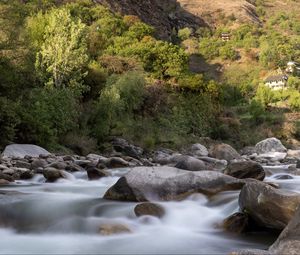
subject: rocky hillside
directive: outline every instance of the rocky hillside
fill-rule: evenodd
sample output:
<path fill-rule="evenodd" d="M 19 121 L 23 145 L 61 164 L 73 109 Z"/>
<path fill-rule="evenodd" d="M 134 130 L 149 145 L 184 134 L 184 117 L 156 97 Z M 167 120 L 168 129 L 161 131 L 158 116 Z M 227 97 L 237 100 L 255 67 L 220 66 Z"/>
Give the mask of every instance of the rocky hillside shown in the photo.
<path fill-rule="evenodd" d="M 255 0 L 254 1 L 240 0 L 226 0 L 228 1 L 218 0 L 213 1 L 205 0 L 178 0 L 184 10 L 193 14 L 201 17 L 211 26 L 217 26 L 225 17 L 230 17 L 238 22 L 248 22 L 261 23 L 256 12 Z"/>
<path fill-rule="evenodd" d="M 109 0 L 94 0 L 97 2 L 107 6 L 114 11 L 120 13 L 124 15 L 135 15 L 140 17 L 144 22 L 153 26 L 157 29 L 158 36 L 164 39 L 169 39 L 174 29 L 176 30 L 181 28 L 188 27 L 196 28 L 200 26 L 206 26 L 206 24 L 200 16 L 197 16 L 182 8 L 179 2 L 175 0 L 142 0 L 144 1 L 136 0 L 123 0 L 119 1 Z"/>

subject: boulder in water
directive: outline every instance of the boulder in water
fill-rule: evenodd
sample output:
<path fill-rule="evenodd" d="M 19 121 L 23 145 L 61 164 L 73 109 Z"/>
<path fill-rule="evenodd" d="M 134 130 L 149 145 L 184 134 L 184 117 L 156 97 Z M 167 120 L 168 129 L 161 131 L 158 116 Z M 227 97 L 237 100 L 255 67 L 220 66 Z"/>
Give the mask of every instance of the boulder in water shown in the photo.
<path fill-rule="evenodd" d="M 6 146 L 2 154 L 2 157 L 7 158 L 7 157 L 24 158 L 25 156 L 38 157 L 40 156 L 38 155 L 50 155 L 50 153 L 46 150 L 43 148 L 36 145 L 28 144 L 12 144 L 7 146 Z"/>
<path fill-rule="evenodd" d="M 300 204 L 300 194 L 295 192 L 280 190 L 274 188 L 267 184 L 257 181 L 252 181 L 246 183 L 242 189 L 239 198 L 239 204 L 242 211 L 246 213 L 260 226 L 273 229 L 277 229 L 282 230 L 286 226 L 293 216 L 297 208 Z"/>
<path fill-rule="evenodd" d="M 226 174 L 240 179 L 251 178 L 259 180 L 263 180 L 265 177 L 265 172 L 263 168 L 260 164 L 253 161 L 241 161 L 237 162 L 233 162 L 228 165 L 224 172 Z"/>
<path fill-rule="evenodd" d="M 274 138 L 269 138 L 264 140 L 260 142 L 255 145 L 256 152 L 259 154 L 263 154 L 273 152 L 287 152 L 287 149 L 284 147 L 279 139 L 272 137 Z"/>
<path fill-rule="evenodd" d="M 87 167 L 86 169 L 89 180 L 96 180 L 107 176 L 107 173 L 102 170 L 101 170 L 96 167 L 90 166 L 92 167 Z"/>
<path fill-rule="evenodd" d="M 189 156 L 185 156 L 174 166 L 177 168 L 190 171 L 199 171 L 207 169 L 205 164 L 203 161 L 193 157 Z"/>
<path fill-rule="evenodd" d="M 219 159 L 223 159 L 229 161 L 236 159 L 240 159 L 241 157 L 239 153 L 231 146 L 227 144 L 218 144 L 214 146 L 213 146 L 211 150 L 210 151 L 210 155 L 215 158 Z"/>
<path fill-rule="evenodd" d="M 47 181 L 50 182 L 54 182 L 60 178 L 64 178 L 64 176 L 61 170 L 51 167 L 48 167 L 43 170 L 43 174 Z"/>
<path fill-rule="evenodd" d="M 163 166 L 165 167 L 140 167 L 134 168 L 121 178 L 105 193 L 104 198 L 107 199 L 125 201 L 142 201 L 140 202 L 155 200 L 179 200 L 184 198 L 191 194 L 198 192 L 209 195 L 215 194 L 222 191 L 239 189 L 244 185 L 245 181 L 213 171 L 198 171 L 194 172 L 182 170 L 176 168 Z"/>
<path fill-rule="evenodd" d="M 164 216 L 165 212 L 164 208 L 161 205 L 153 203 L 145 202 L 147 203 L 142 203 L 137 205 L 134 209 L 135 214 L 139 217 L 142 216 L 147 215 L 154 216 L 160 218 Z"/>

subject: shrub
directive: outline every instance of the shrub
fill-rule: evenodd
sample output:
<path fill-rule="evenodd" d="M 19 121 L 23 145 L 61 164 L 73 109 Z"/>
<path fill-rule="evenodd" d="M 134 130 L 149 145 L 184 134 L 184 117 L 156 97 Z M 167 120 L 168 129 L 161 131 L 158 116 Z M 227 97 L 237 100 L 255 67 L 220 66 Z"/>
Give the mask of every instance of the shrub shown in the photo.
<path fill-rule="evenodd" d="M 78 106 L 77 108 L 78 103 L 76 95 L 70 89 L 34 89 L 30 94 L 22 106 L 24 110 L 22 110 L 21 115 L 22 119 L 21 120 L 22 130 L 19 134 L 21 140 L 29 142 L 36 143 L 49 148 L 59 142 L 59 139 L 65 135 L 69 131 L 76 128 L 77 124 Z"/>

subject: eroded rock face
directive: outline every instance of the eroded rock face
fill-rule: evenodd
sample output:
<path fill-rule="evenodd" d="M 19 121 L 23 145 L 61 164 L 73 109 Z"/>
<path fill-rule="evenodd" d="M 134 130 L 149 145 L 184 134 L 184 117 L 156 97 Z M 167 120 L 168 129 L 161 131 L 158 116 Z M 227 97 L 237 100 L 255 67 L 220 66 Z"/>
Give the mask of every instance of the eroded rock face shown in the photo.
<path fill-rule="evenodd" d="M 283 152 L 283 153 L 287 152 L 287 149 L 284 147 L 279 139 L 272 137 L 274 138 L 269 138 L 264 140 L 260 142 L 255 145 L 256 152 L 259 154 L 263 154 L 273 152 Z"/>
<path fill-rule="evenodd" d="M 142 216 L 147 215 L 154 216 L 160 218 L 164 216 L 165 212 L 164 208 L 161 205 L 153 203 L 145 202 L 147 203 L 142 203 L 137 205 L 134 209 L 135 214 L 139 217 Z"/>
<path fill-rule="evenodd" d="M 297 208 L 300 204 L 300 194 L 294 192 L 281 190 L 276 189 L 267 184 L 260 182 L 256 181 L 252 181 L 245 184 L 241 191 L 239 198 L 239 204 L 242 211 L 245 212 L 260 226 L 273 229 L 277 229 L 281 230 L 286 226 L 293 216 Z"/>
<path fill-rule="evenodd" d="M 213 146 L 211 150 L 210 149 L 210 154 L 213 158 L 222 159 L 229 161 L 236 159 L 240 159 L 241 157 L 239 153 L 231 146 L 227 144 L 218 144 L 214 146 Z"/>
<path fill-rule="evenodd" d="M 224 172 L 226 174 L 240 179 L 251 178 L 259 180 L 263 180 L 265 177 L 265 173 L 263 168 L 260 164 L 253 161 L 242 161 L 238 162 L 233 162 L 228 165 Z"/>
<path fill-rule="evenodd" d="M 138 167 L 131 170 L 124 176 L 119 179 L 118 182 L 109 189 L 104 196 L 105 199 L 128 201 L 174 200 L 179 200 L 184 198 L 193 193 L 199 192 L 205 194 L 215 194 L 222 191 L 239 189 L 244 185 L 244 181 L 213 171 L 204 171 L 194 172 L 182 170 L 176 168 L 163 166 L 165 167 Z"/>
<path fill-rule="evenodd" d="M 2 154 L 3 157 L 10 157 L 23 158 L 26 156 L 35 157 L 39 157 L 39 155 L 50 155 L 50 153 L 46 150 L 36 145 L 28 144 L 12 144 L 7 146 L 6 146 Z"/>

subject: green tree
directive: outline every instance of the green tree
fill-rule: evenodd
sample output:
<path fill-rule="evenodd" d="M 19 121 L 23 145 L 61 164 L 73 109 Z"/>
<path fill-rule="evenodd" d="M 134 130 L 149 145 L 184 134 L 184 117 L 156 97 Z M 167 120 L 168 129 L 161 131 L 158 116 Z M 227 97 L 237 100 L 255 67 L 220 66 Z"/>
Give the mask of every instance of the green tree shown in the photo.
<path fill-rule="evenodd" d="M 46 22 L 45 30 L 44 30 L 42 43 L 36 59 L 36 69 L 40 76 L 47 86 L 59 88 L 69 87 L 78 88 L 82 87 L 82 80 L 85 75 L 84 69 L 88 61 L 86 37 L 86 27 L 80 20 L 73 18 L 67 9 L 54 9 L 44 15 Z M 38 22 L 40 18 L 38 16 L 36 22 Z"/>

